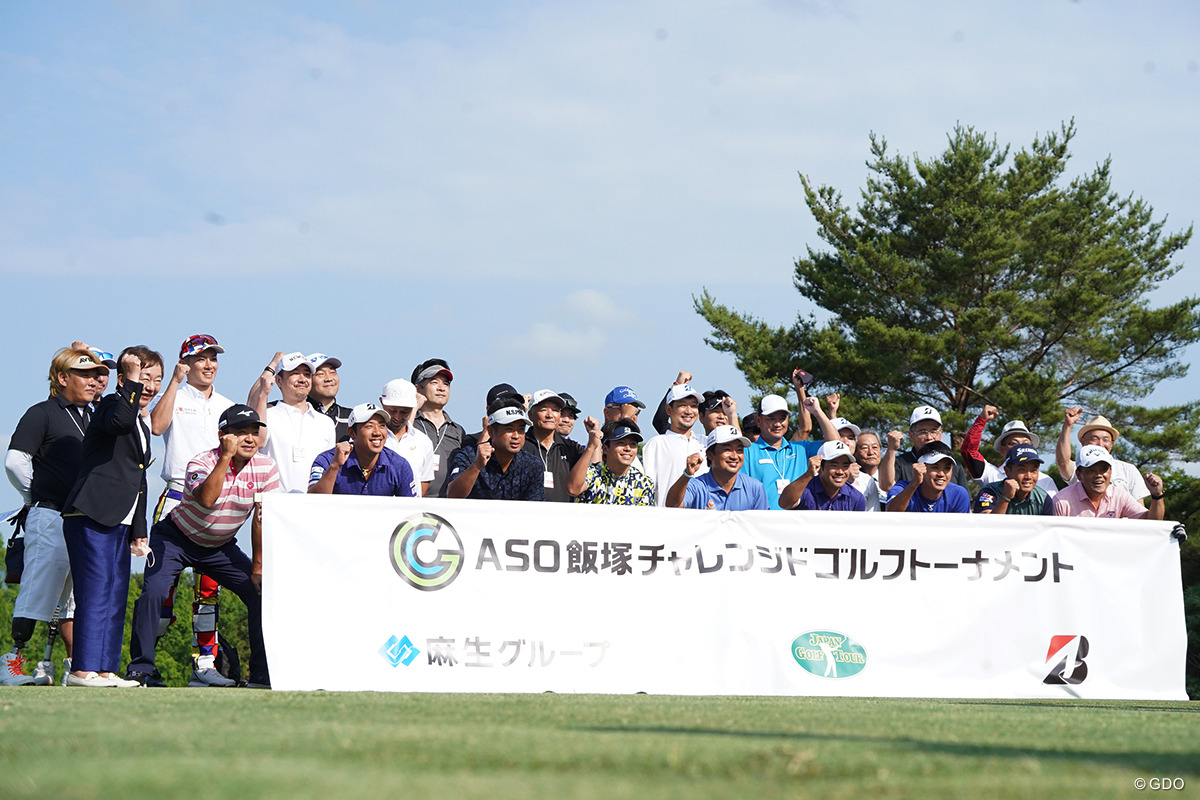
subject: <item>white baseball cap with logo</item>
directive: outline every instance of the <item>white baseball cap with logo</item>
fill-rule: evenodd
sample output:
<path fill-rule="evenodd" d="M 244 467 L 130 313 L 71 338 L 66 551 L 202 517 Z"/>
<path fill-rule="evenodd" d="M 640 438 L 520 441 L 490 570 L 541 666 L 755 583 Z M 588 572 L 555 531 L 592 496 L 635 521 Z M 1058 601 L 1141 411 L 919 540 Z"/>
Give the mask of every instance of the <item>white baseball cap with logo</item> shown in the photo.
<path fill-rule="evenodd" d="M 718 445 L 735 441 L 740 441 L 744 447 L 748 447 L 752 444 L 750 440 L 741 434 L 739 430 L 734 426 L 730 425 L 717 426 L 708 436 L 706 440 L 706 450 Z"/>
<path fill-rule="evenodd" d="M 768 416 L 779 411 L 789 411 L 788 402 L 783 397 L 776 395 L 767 395 L 762 398 L 759 405 L 759 413 L 765 416 Z"/>
<path fill-rule="evenodd" d="M 910 428 L 920 421 L 931 420 L 937 422 L 939 426 L 943 423 L 939 412 L 931 406 L 921 406 L 914 409 L 910 417 Z"/>
<path fill-rule="evenodd" d="M 276 365 L 275 370 L 275 374 L 277 375 L 283 372 L 290 372 L 302 366 L 308 366 L 311 372 L 312 368 L 308 363 L 308 358 L 302 353 L 298 352 L 294 352 L 283 356 Z"/>
<path fill-rule="evenodd" d="M 368 402 L 357 405 L 353 408 L 348 420 L 348 426 L 352 427 L 358 424 L 363 423 L 376 416 L 381 417 L 385 424 L 390 420 L 390 414 L 377 404 Z"/>
<path fill-rule="evenodd" d="M 847 419 L 843 417 L 839 417 L 832 420 L 831 422 L 835 430 L 840 431 L 844 429 L 849 429 L 853 434 L 856 439 L 861 433 L 860 427 L 852 423 Z"/>
<path fill-rule="evenodd" d="M 552 401 L 556 402 L 560 410 L 566 406 L 566 401 L 553 390 L 545 389 L 539 389 L 532 394 L 529 406 L 531 409 L 541 403 L 548 401 Z"/>
<path fill-rule="evenodd" d="M 326 365 L 336 370 L 342 367 L 342 362 L 338 359 L 322 353 L 316 353 L 308 355 L 307 360 L 314 373 L 324 365 Z"/>
<path fill-rule="evenodd" d="M 380 399 L 380 404 L 386 406 L 406 408 L 416 407 L 417 399 L 417 393 L 414 384 L 407 380 L 399 378 L 389 381 L 383 388 Z"/>
<path fill-rule="evenodd" d="M 691 387 L 690 383 L 674 385 L 670 388 L 666 402 L 669 404 L 676 402 L 686 397 L 692 397 L 696 399 L 698 404 L 704 400 L 703 394 Z"/>
<path fill-rule="evenodd" d="M 837 458 L 844 457 L 848 458 L 853 462 L 854 458 L 854 454 L 846 444 L 840 440 L 833 440 L 829 441 L 825 441 L 818 450 L 818 454 L 823 461 L 830 461 Z"/>
<path fill-rule="evenodd" d="M 1103 447 L 1098 445 L 1087 445 L 1080 449 L 1077 461 L 1077 466 L 1081 468 L 1091 467 L 1100 463 L 1106 463 L 1110 465 L 1113 463 L 1113 458 L 1110 452 Z"/>

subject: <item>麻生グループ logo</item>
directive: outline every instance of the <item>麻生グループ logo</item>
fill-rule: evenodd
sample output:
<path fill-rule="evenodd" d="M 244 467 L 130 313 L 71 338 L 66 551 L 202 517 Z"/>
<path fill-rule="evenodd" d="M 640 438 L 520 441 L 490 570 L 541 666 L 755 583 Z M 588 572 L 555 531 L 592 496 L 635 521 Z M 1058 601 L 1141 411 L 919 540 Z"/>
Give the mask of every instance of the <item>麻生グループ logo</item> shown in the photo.
<path fill-rule="evenodd" d="M 1088 640 L 1083 635 L 1054 635 L 1051 639 L 1045 662 L 1048 671 L 1042 683 L 1054 685 L 1082 683 L 1087 676 L 1088 670 L 1085 660 L 1089 649 Z"/>
<path fill-rule="evenodd" d="M 455 579 L 461 570 L 464 557 L 463 545 L 455 529 L 444 518 L 433 514 L 423 513 L 410 516 L 398 526 L 391 537 L 389 551 L 391 563 L 398 574 L 410 585 L 422 591 L 434 591 L 445 587 Z"/>
<path fill-rule="evenodd" d="M 826 678 L 843 678 L 855 676 L 864 669 L 867 663 L 867 654 L 862 646 L 844 634 L 832 631 L 815 630 L 803 633 L 794 639 L 791 647 L 793 656 L 799 665 L 811 674 Z"/>

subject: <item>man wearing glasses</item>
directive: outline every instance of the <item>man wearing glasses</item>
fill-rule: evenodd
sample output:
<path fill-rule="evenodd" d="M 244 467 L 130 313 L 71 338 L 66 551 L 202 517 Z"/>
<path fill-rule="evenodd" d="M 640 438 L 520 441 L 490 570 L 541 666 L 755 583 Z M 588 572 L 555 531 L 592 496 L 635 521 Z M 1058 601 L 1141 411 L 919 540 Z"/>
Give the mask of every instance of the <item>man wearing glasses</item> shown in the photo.
<path fill-rule="evenodd" d="M 888 447 L 879 469 L 878 485 L 881 492 L 888 492 L 896 482 L 912 483 L 914 476 L 913 465 L 919 461 L 915 453 L 929 444 L 942 441 L 943 429 L 940 413 L 930 406 L 921 406 L 914 409 L 910 417 L 909 438 L 912 444 L 911 450 L 898 452 L 903 437 L 900 431 L 892 430 L 887 435 Z M 959 463 L 953 462 L 952 482 L 966 489 L 970 486 L 970 477 Z"/>

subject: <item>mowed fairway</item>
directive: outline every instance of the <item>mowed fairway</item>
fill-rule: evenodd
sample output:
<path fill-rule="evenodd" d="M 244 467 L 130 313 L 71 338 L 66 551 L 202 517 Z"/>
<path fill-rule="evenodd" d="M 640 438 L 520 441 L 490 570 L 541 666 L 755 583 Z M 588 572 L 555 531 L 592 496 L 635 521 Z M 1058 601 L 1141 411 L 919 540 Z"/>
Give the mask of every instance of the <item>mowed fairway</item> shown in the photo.
<path fill-rule="evenodd" d="M 104 690 L 23 687 L 0 689 L 0 798 L 355 798 L 359 797 L 522 798 L 1017 797 L 1135 797 L 1135 778 L 1182 778 L 1188 786 L 1176 796 L 1200 792 L 1200 703 L 910 700 L 833 698 L 295 693 L 216 689 Z"/>

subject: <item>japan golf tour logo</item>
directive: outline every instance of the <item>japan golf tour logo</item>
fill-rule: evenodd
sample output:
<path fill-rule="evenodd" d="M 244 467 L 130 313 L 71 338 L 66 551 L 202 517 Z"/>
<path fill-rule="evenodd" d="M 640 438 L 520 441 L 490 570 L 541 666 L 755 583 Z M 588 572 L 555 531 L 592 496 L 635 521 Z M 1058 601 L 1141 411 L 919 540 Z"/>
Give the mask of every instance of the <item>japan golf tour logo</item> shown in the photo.
<path fill-rule="evenodd" d="M 1044 685 L 1081 684 L 1087 678 L 1088 668 L 1084 659 L 1088 654 L 1089 646 L 1086 637 L 1079 635 L 1054 635 L 1051 639 L 1045 662 L 1048 671 L 1043 681 Z"/>
<path fill-rule="evenodd" d="M 792 654 L 798 664 L 808 672 L 819 677 L 836 679 L 851 677 L 863 671 L 867 664 L 867 653 L 863 647 L 848 636 L 834 631 L 815 630 L 806 632 L 795 638 L 791 645 Z"/>
<path fill-rule="evenodd" d="M 460 538 L 448 521 L 438 515 L 423 513 L 410 516 L 395 529 L 390 541 L 390 558 L 395 571 L 409 584 L 420 591 L 434 591 L 449 585 L 461 571 L 464 558 L 464 549 Z"/>

